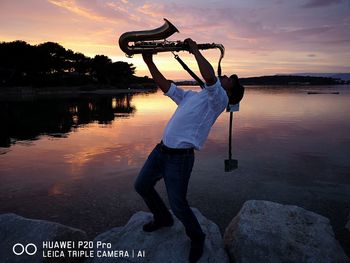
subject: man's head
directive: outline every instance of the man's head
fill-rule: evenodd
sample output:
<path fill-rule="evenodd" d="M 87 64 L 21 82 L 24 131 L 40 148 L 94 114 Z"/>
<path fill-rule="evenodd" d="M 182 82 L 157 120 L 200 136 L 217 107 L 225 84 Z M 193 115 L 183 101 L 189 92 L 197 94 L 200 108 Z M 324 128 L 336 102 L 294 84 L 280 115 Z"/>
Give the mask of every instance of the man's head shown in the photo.
<path fill-rule="evenodd" d="M 229 104 L 236 104 L 240 102 L 243 97 L 244 93 L 244 87 L 241 85 L 240 84 L 237 75 L 234 74 L 229 77 L 228 77 L 225 75 L 220 77 L 220 81 L 222 86 L 225 90 L 228 96 L 229 100 Z"/>

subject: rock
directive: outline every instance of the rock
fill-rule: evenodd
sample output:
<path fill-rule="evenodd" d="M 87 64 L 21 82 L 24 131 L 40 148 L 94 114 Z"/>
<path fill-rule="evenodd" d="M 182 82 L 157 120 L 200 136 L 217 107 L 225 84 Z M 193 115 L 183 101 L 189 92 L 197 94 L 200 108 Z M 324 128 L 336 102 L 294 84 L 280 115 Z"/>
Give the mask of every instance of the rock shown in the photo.
<path fill-rule="evenodd" d="M 183 226 L 179 220 L 174 217 L 174 225 L 171 227 L 163 228 L 151 233 L 147 233 L 142 230 L 142 226 L 153 218 L 151 213 L 143 212 L 138 212 L 131 217 L 127 224 L 123 227 L 118 227 L 101 234 L 94 239 L 95 244 L 100 241 L 106 243 L 111 243 L 111 249 L 102 249 L 105 251 L 110 251 L 117 250 L 128 251 L 129 257 L 125 257 L 125 253 L 118 259 L 118 263 L 122 262 L 165 263 L 163 262 L 171 263 L 188 262 L 188 257 L 190 246 L 190 241 L 187 237 Z M 224 249 L 221 235 L 218 226 L 206 218 L 196 209 L 192 208 L 206 235 L 205 246 L 203 254 L 199 262 L 224 263 L 229 262 L 227 254 Z M 96 257 L 89 259 L 90 263 L 108 263 L 116 262 L 115 258 L 101 258 Z M 145 252 L 145 257 L 136 257 L 140 250 Z M 97 253 L 95 248 L 95 254 Z"/>
<path fill-rule="evenodd" d="M 328 219 L 325 217 L 296 206 L 284 205 L 267 201 L 250 200 L 244 203 L 242 208 L 226 229 L 224 235 L 224 243 L 229 253 L 230 259 L 236 263 L 245 262 L 296 262 L 300 263 L 307 262 L 327 263 L 332 262 L 350 262 L 348 258 L 339 244 L 335 239 L 333 231 Z"/>
<path fill-rule="evenodd" d="M 65 226 L 58 223 L 49 222 L 44 220 L 37 220 L 29 219 L 10 213 L 12 214 L 4 214 L 0 215 L 0 247 L 1 263 L 13 263 L 20 262 L 33 263 L 48 262 L 49 259 L 43 257 L 43 241 L 69 241 L 86 240 L 87 236 L 86 233 L 80 230 Z M 49 260 L 49 262 L 82 262 L 77 258 L 58 258 Z M 34 253 L 33 255 L 27 255 L 25 251 L 22 255 L 15 255 L 13 250 L 19 254 L 23 251 L 23 246 L 26 246 L 30 244 L 27 248 L 29 253 Z M 15 245 L 19 243 L 21 245 Z M 35 248 L 38 250 L 35 252 Z"/>

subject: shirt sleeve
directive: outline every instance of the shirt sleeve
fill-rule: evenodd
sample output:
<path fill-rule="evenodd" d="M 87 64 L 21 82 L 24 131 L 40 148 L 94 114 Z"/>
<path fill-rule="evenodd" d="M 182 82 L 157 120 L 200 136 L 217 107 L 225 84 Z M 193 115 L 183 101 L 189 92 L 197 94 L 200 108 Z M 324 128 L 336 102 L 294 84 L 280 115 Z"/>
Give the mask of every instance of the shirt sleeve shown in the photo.
<path fill-rule="evenodd" d="M 218 77 L 217 80 L 214 85 L 209 86 L 205 84 L 204 87 L 207 91 L 208 89 L 209 100 L 211 105 L 215 110 L 222 111 L 225 109 L 228 103 L 228 97 L 226 92 L 223 88 L 219 79 Z"/>
<path fill-rule="evenodd" d="M 171 83 L 171 85 L 168 91 L 165 93 L 163 94 L 169 97 L 178 105 L 180 104 L 182 100 L 186 97 L 186 95 L 190 93 L 192 91 L 184 91 L 183 89 L 179 88 L 173 83 Z"/>

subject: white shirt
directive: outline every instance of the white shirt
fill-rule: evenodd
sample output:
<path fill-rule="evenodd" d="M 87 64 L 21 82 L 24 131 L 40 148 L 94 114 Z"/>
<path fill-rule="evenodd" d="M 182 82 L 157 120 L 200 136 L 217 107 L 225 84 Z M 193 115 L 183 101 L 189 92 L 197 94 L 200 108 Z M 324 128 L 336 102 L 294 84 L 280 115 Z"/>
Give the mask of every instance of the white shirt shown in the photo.
<path fill-rule="evenodd" d="M 189 148 L 193 147 L 198 150 L 202 148 L 212 126 L 218 117 L 224 110 L 228 103 L 228 98 L 226 92 L 222 87 L 218 77 L 215 84 L 211 86 L 206 85 L 199 93 L 191 90 L 185 91 L 179 88 L 173 83 L 171 85 L 168 91 L 164 94 L 172 99 L 178 106 L 175 112 L 169 121 L 164 131 L 162 140 L 167 147 L 174 148 Z"/>

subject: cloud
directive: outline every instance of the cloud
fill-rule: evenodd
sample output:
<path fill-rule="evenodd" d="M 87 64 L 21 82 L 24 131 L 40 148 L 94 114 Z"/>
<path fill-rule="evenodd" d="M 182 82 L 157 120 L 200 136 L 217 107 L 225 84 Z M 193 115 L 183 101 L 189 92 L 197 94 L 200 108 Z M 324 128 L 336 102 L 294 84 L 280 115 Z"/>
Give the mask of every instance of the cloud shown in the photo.
<path fill-rule="evenodd" d="M 107 1 L 93 1 L 71 0 L 48 0 L 48 2 L 56 6 L 66 10 L 78 16 L 83 17 L 87 19 L 92 21 L 96 21 L 102 23 L 121 24 L 126 24 L 131 21 L 137 24 L 140 19 L 132 13 L 128 8 L 130 5 L 127 0 L 113 1 L 115 2 Z"/>
<path fill-rule="evenodd" d="M 39 43 L 47 40 L 68 44 L 68 47 L 91 56 L 95 54 L 104 54 L 114 58 L 125 57 L 116 44 L 119 36 L 126 31 L 151 30 L 164 24 L 163 18 L 168 18 L 181 32 L 171 36 L 168 40 L 182 40 L 188 37 L 195 39 L 198 43 L 219 43 L 225 46 L 227 53 L 222 65 L 227 68 L 239 68 L 248 71 L 262 70 L 276 72 L 282 68 L 316 65 L 330 65 L 330 60 L 335 65 L 347 65 L 350 58 L 349 41 L 348 33 L 350 29 L 349 0 L 301 0 L 297 1 L 279 0 L 262 1 L 258 0 L 215 1 L 203 0 L 179 0 L 175 1 L 145 0 L 97 0 L 93 1 L 79 0 L 37 0 L 25 1 L 1 0 L 0 17 L 0 35 L 3 40 L 23 39 L 29 42 Z M 204 52 L 215 62 L 218 54 L 215 50 L 209 50 Z M 157 59 L 167 61 L 170 56 L 158 54 Z M 299 57 L 301 62 L 293 65 L 294 57 Z M 183 52 L 184 58 L 193 61 L 192 57 Z M 168 70 L 178 70 L 172 63 Z M 132 63 L 137 60 L 127 60 Z M 310 64 L 303 64 L 303 60 Z M 323 6 L 329 9 L 318 8 Z"/>
<path fill-rule="evenodd" d="M 306 4 L 302 5 L 302 7 L 307 8 L 323 7 L 332 5 L 341 3 L 343 1 L 341 0 L 309 0 Z"/>
<path fill-rule="evenodd" d="M 97 14 L 93 11 L 88 9 L 83 8 L 76 3 L 76 1 L 72 0 L 48 0 L 50 3 L 61 8 L 63 8 L 77 15 L 85 17 L 89 19 L 98 20 L 102 20 L 105 18 L 104 17 Z"/>

